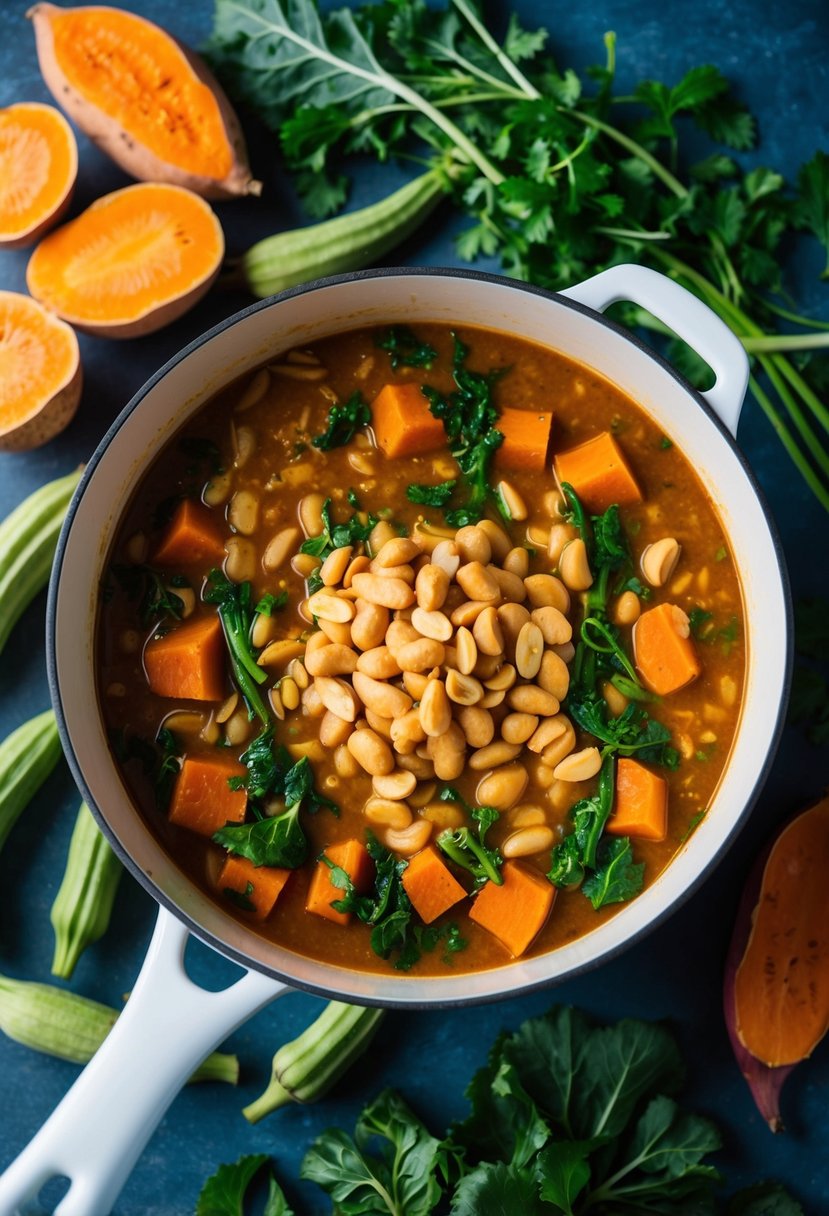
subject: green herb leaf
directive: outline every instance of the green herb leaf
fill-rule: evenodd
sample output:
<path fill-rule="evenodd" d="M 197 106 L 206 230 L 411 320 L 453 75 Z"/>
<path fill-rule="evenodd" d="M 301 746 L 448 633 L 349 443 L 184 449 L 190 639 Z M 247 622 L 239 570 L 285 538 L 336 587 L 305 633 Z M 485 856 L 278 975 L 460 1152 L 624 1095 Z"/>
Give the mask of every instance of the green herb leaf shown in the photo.
<path fill-rule="evenodd" d="M 427 485 L 414 483 L 407 485 L 406 494 L 408 500 L 416 504 L 442 508 L 447 504 L 453 493 L 457 482 L 456 478 L 433 485 Z"/>
<path fill-rule="evenodd" d="M 397 370 L 402 366 L 416 367 L 430 369 L 437 356 L 437 351 L 429 344 L 421 341 L 408 326 L 393 326 L 382 335 L 378 335 L 375 340 L 376 346 L 388 353 L 392 370 Z"/>
<path fill-rule="evenodd" d="M 819 149 L 810 161 L 803 165 L 798 176 L 798 185 L 800 197 L 795 209 L 795 215 L 797 224 L 814 234 L 826 250 L 827 263 L 821 277 L 825 278 L 829 277 L 829 154 Z"/>
<path fill-rule="evenodd" d="M 322 451 L 328 451 L 350 443 L 357 431 L 371 423 L 371 412 L 360 391 L 355 391 L 343 404 L 332 404 L 329 411 L 326 430 L 312 439 L 313 446 Z"/>
<path fill-rule="evenodd" d="M 215 1173 L 207 1179 L 198 1197 L 196 1208 L 196 1216 L 243 1216 L 245 1195 L 252 1179 L 268 1160 L 267 1154 L 256 1154 L 241 1157 L 236 1163 L 221 1165 Z M 283 1216 L 290 1216 L 286 1209 Z"/>
<path fill-rule="evenodd" d="M 598 852 L 598 865 L 594 874 L 585 880 L 582 889 L 596 910 L 607 905 L 629 900 L 641 891 L 644 879 L 644 863 L 634 864 L 629 837 L 603 841 Z"/>

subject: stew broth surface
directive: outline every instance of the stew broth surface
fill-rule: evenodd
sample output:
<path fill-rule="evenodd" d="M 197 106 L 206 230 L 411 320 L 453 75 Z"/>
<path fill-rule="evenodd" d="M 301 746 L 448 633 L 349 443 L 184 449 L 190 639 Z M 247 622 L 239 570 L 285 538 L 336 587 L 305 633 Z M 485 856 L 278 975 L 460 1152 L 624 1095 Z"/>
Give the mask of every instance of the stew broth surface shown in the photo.
<path fill-rule="evenodd" d="M 261 727 L 237 707 L 219 723 L 221 703 L 161 697 L 150 691 L 143 655 L 147 638 L 179 625 L 175 619 L 141 619 L 132 572 L 149 565 L 181 497 L 212 502 L 210 510 L 223 537 L 239 550 L 227 570 L 240 570 L 251 582 L 253 604 L 268 593 L 287 593 L 287 604 L 261 625 L 271 638 L 309 637 L 315 624 L 299 611 L 307 596 L 305 578 L 290 565 L 304 538 L 298 514 L 302 500 L 315 493 L 331 499 L 333 520 L 346 520 L 354 509 L 348 497 L 407 536 L 422 521 L 444 529 L 441 509 L 415 505 L 406 498 L 406 486 L 458 477 L 458 466 L 447 449 L 389 460 L 364 429 L 343 447 L 319 452 L 310 440 L 324 431 L 332 401 L 345 402 L 358 390 L 369 404 L 387 383 L 427 384 L 446 394 L 452 390 L 452 334 L 446 325 L 417 325 L 417 337 L 438 351 L 432 368 L 390 367 L 388 354 L 376 346 L 377 330 L 358 330 L 317 342 L 290 361 L 282 356 L 267 378 L 238 380 L 204 405 L 156 458 L 121 520 L 100 605 L 96 646 L 101 710 L 112 738 L 152 742 L 163 725 L 171 727 L 180 753 L 240 758 Z M 736 731 L 745 668 L 745 644 L 740 586 L 717 513 L 685 457 L 640 408 L 600 376 L 552 351 L 500 333 L 459 326 L 456 333 L 469 348 L 468 368 L 503 370 L 493 389 L 496 406 L 553 413 L 551 453 L 564 452 L 605 431 L 614 435 L 642 491 L 642 501 L 620 508 L 634 564 L 627 574 L 641 579 L 640 557 L 647 546 L 672 536 L 682 548 L 677 566 L 665 585 L 648 588 L 642 611 L 670 602 L 691 616 L 702 673 L 689 685 L 645 706 L 670 732 L 681 761 L 675 771 L 648 765 L 668 782 L 668 829 L 664 841 L 630 837 L 636 863 L 644 862 L 644 884 L 651 884 L 711 803 Z M 303 955 L 365 970 L 387 970 L 394 962 L 372 952 L 369 928 L 354 921 L 345 927 L 304 910 L 317 855 L 337 841 L 366 836 L 365 802 L 372 796 L 372 776 L 362 771 L 343 776 L 342 749 L 319 745 L 320 718 L 306 713 L 302 702 L 274 722 L 276 741 L 293 746 L 309 743 L 317 789 L 339 805 L 339 818 L 325 808 L 301 818 L 311 846 L 306 864 L 292 873 L 268 918 L 256 921 L 242 906 L 238 914 L 257 932 Z M 173 859 L 195 882 L 230 910 L 234 905 L 218 884 L 225 850 L 202 835 L 170 823 L 140 762 L 133 757 L 122 764 L 123 779 L 138 808 Z M 550 460 L 544 474 L 513 468 L 491 474 L 490 483 L 506 478 L 526 505 L 528 518 L 507 524 L 491 506 L 486 513 L 509 533 L 513 546 L 527 548 L 529 574 L 555 571 L 545 548 L 560 494 Z M 443 943 L 424 954 L 411 970 L 418 975 L 480 970 L 508 962 L 511 954 L 495 936 L 467 918 L 468 899 L 447 910 L 435 924 L 456 923 L 467 947 L 448 956 Z M 552 779 L 552 768 L 525 746 L 518 759 L 529 775 L 518 806 L 540 808 L 557 844 L 571 829 L 570 807 L 596 790 L 597 778 L 574 782 Z M 544 953 L 587 933 L 624 905 L 615 902 L 596 911 L 579 888 L 558 890 L 550 916 L 528 952 Z M 199 595 L 212 562 L 199 561 L 156 570 L 171 593 L 189 583 L 187 622 L 216 613 Z M 474 806 L 481 773 L 466 768 L 454 781 L 440 781 L 428 804 L 462 815 L 455 804 L 438 804 L 438 791 L 449 784 Z M 261 557 L 277 533 L 298 529 L 277 571 L 265 571 Z M 256 501 L 255 520 L 235 535 L 231 497 L 246 489 Z M 499 846 L 515 831 L 512 807 L 491 827 L 486 843 Z M 518 861 L 543 876 L 550 867 L 550 847 Z M 584 595 L 572 593 L 569 617 L 577 640 Z M 265 692 L 285 675 L 286 663 L 268 670 Z M 631 626 L 620 626 L 620 641 L 631 655 Z M 495 740 L 507 706 L 494 707 Z M 596 742 L 579 731 L 577 750 Z M 268 385 L 260 399 L 248 404 L 265 379 Z M 470 875 L 449 867 L 468 888 Z M 225 698 L 234 692 L 228 667 Z M 430 781 L 419 781 L 414 803 Z"/>

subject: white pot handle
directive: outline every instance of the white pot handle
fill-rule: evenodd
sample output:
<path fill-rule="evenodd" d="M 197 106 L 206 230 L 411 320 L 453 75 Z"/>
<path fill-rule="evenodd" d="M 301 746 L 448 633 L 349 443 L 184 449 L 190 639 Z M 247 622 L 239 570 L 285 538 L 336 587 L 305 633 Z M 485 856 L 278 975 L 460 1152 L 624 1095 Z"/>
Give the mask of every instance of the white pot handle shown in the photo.
<path fill-rule="evenodd" d="M 189 979 L 182 964 L 189 931 L 162 907 L 143 967 L 128 1001 L 107 1039 L 35 1137 L 0 1178 L 0 1216 L 12 1216 L 53 1176 L 69 1176 L 72 1185 L 56 1209 L 56 1216 L 107 1216 L 134 1165 L 174 1097 L 192 1072 L 238 1025 L 289 987 L 252 970 L 221 992 L 207 992 Z"/>
<path fill-rule="evenodd" d="M 668 326 L 705 360 L 715 373 L 715 386 L 702 395 L 730 432 L 735 435 L 748 381 L 749 369 L 748 358 L 740 341 L 727 325 L 699 299 L 673 280 L 651 269 L 631 264 L 613 267 L 559 293 L 601 313 L 614 302 L 630 301 L 647 310 Z"/>

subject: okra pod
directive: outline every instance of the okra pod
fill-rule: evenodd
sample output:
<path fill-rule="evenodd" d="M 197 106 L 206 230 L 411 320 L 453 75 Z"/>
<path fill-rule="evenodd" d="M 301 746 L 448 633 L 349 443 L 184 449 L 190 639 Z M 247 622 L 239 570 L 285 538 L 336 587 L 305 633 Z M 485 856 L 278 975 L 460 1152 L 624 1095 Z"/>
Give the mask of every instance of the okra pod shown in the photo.
<path fill-rule="evenodd" d="M 104 1004 L 54 986 L 30 981 L 16 980 L 0 974 L 0 1028 L 10 1039 L 35 1050 L 73 1063 L 86 1064 L 102 1044 L 118 1017 L 118 1011 Z M 213 1052 L 190 1078 L 191 1082 L 217 1079 L 234 1085 L 238 1082 L 239 1063 L 236 1056 Z"/>
<path fill-rule="evenodd" d="M 21 812 L 53 769 L 61 754 L 61 747 L 54 713 L 49 710 L 24 723 L 0 744 L 0 850 Z"/>
<path fill-rule="evenodd" d="M 242 256 L 240 268 L 246 285 L 254 295 L 263 298 L 295 285 L 321 277 L 361 269 L 372 265 L 413 232 L 432 212 L 445 190 L 446 176 L 435 170 L 430 170 L 374 204 L 303 228 L 275 234 L 256 243 Z"/>
<path fill-rule="evenodd" d="M 58 537 L 69 502 L 83 471 L 79 469 L 68 475 L 46 484 L 31 494 L 0 523 L 0 651 L 5 644 L 13 627 L 35 595 L 48 582 Z"/>
<path fill-rule="evenodd" d="M 108 927 L 114 900 L 123 869 L 120 861 L 101 832 L 86 804 L 82 802 L 71 838 L 64 876 L 50 912 L 50 918 L 55 934 L 55 946 L 52 964 L 52 974 L 67 979 L 71 977 L 78 960 L 85 948 L 101 938 Z"/>
<path fill-rule="evenodd" d="M 242 1110 L 246 1119 L 253 1124 L 289 1101 L 309 1103 L 322 1097 L 368 1046 L 384 1014 L 382 1009 L 353 1006 L 342 1002 L 331 1001 L 317 1019 L 296 1039 L 280 1047 L 273 1058 L 271 1080 L 263 1094 Z"/>

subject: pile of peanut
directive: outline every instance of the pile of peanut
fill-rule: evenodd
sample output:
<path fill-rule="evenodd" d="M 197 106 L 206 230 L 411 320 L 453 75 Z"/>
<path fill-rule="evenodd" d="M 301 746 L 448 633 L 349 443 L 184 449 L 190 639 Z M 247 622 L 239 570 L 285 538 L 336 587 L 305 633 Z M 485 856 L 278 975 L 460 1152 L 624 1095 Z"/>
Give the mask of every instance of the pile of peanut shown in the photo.
<path fill-rule="evenodd" d="M 423 805 L 417 789 L 424 783 L 455 780 L 466 770 L 480 774 L 476 801 L 503 811 L 516 808 L 530 781 L 529 764 L 538 785 L 586 781 L 598 772 L 601 757 L 594 746 L 577 752 L 574 727 L 559 708 L 569 689 L 568 663 L 574 655 L 569 596 L 590 584 L 585 560 L 559 564 L 560 578 L 548 573 L 530 574 L 527 549 L 513 547 L 505 531 L 487 520 L 461 529 L 451 538 L 388 536 L 371 557 L 344 546 L 331 552 L 319 570 L 323 586 L 307 598 L 300 611 L 319 627 L 308 637 L 303 658 L 309 682 L 301 694 L 302 712 L 319 720 L 319 740 L 326 749 L 333 749 L 336 771 L 346 778 L 362 770 L 372 777 L 373 794 L 363 810 L 388 847 L 408 856 L 426 845 L 434 825 L 428 817 L 412 815 L 412 806 Z M 531 855 L 553 845 L 554 834 L 541 810 L 529 808 L 510 822 L 516 829 L 502 847 L 507 857 Z M 568 581 L 568 565 L 579 572 Z"/>

